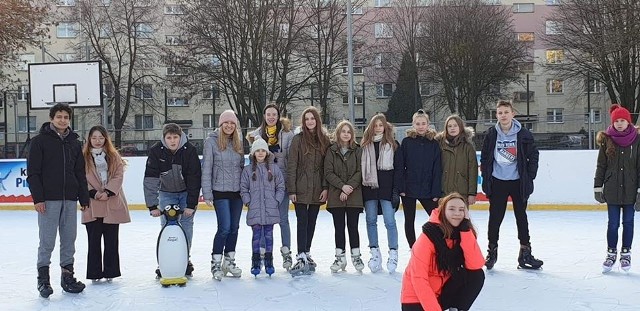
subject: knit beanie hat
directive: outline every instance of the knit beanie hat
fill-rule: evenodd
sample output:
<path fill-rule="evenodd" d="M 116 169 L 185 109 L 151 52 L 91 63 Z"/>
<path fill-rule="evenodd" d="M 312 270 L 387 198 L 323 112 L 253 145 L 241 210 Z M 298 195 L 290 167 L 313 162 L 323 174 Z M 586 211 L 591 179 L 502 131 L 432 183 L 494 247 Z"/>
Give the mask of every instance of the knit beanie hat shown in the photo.
<path fill-rule="evenodd" d="M 231 122 L 235 123 L 236 127 L 239 127 L 239 121 L 234 111 L 232 110 L 226 110 L 220 115 L 218 125 L 219 126 L 226 122 Z"/>
<path fill-rule="evenodd" d="M 264 139 L 260 138 L 257 138 L 253 143 L 250 150 L 250 156 L 254 156 L 253 155 L 256 151 L 261 149 L 267 151 L 267 155 L 269 152 L 269 148 L 267 143 Z"/>
<path fill-rule="evenodd" d="M 632 124 L 632 121 L 630 113 L 627 109 L 623 107 L 618 104 L 614 104 L 610 107 L 611 123 L 613 123 L 619 119 L 623 119 Z"/>

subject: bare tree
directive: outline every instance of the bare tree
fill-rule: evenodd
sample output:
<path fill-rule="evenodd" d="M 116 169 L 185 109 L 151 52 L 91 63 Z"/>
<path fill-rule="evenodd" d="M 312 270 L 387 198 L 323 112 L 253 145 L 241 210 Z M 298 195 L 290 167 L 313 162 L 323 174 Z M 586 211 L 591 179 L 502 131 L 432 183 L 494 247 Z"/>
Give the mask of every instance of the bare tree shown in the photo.
<path fill-rule="evenodd" d="M 160 77 L 153 68 L 158 65 L 156 57 L 158 43 L 155 37 L 155 31 L 160 28 L 162 20 L 162 9 L 161 1 L 155 0 L 125 0 L 111 1 L 109 5 L 105 5 L 103 0 L 77 0 L 75 10 L 70 14 L 77 19 L 79 25 L 80 41 L 74 46 L 82 56 L 86 50 L 89 59 L 98 59 L 102 61 L 102 67 L 104 84 L 113 87 L 111 97 L 113 113 L 113 122 L 115 130 L 115 144 L 120 147 L 122 139 L 122 129 L 132 106 L 136 103 L 135 98 L 145 99 L 153 97 L 152 91 L 144 85 L 153 82 L 158 82 Z"/>
<path fill-rule="evenodd" d="M 417 49 L 425 66 L 420 68 L 422 79 L 437 85 L 435 100 L 442 99 L 450 112 L 456 112 L 468 120 L 475 120 L 486 107 L 487 103 L 502 95 L 500 91 L 508 84 L 519 80 L 518 64 L 529 58 L 527 46 L 517 41 L 511 22 L 510 7 L 489 5 L 480 0 L 448 0 L 436 2 L 426 10 L 422 28 L 424 36 L 419 38 L 419 45 Z"/>
<path fill-rule="evenodd" d="M 640 2 L 633 0 L 565 0 L 551 16 L 547 22 L 545 34 L 542 38 L 550 45 L 564 51 L 564 59 L 547 68 L 567 79 L 571 78 L 585 81 L 588 74 L 593 81 L 598 81 L 604 84 L 608 95 L 612 102 L 620 104 L 632 112 L 634 123 L 637 119 L 640 108 Z"/>
<path fill-rule="evenodd" d="M 16 53 L 24 49 L 37 43 L 47 32 L 47 26 L 45 23 L 47 15 L 46 6 L 38 6 L 34 1 L 20 0 L 5 0 L 0 2 L 0 65 L 6 67 L 11 61 L 15 60 Z M 4 71 L 0 71 L 0 79 L 6 78 Z"/>

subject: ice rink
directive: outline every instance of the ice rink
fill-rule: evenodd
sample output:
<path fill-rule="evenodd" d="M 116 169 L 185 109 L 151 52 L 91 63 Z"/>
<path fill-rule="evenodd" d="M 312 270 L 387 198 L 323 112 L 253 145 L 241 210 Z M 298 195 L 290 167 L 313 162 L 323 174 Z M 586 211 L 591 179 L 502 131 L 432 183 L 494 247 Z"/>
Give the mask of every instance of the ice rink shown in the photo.
<path fill-rule="evenodd" d="M 111 283 L 86 281 L 86 232 L 83 225 L 79 225 L 76 246 L 76 276 L 88 286 L 82 294 L 64 294 L 59 285 L 58 246 L 53 253 L 51 274 L 54 293 L 49 299 L 40 298 L 36 289 L 37 217 L 35 211 L 0 211 L 3 232 L 0 236 L 1 254 L 0 310 L 167 310 L 176 311 L 199 310 L 399 310 L 402 273 L 410 255 L 404 235 L 402 210 L 396 214 L 399 229 L 400 259 L 398 273 L 392 274 L 385 272 L 373 274 L 366 269 L 359 275 L 350 263 L 346 272 L 332 274 L 329 269 L 334 257 L 333 224 L 329 213 L 321 210 L 311 253 L 318 264 L 315 275 L 292 278 L 281 266 L 281 257 L 274 253 L 276 273 L 270 278 L 263 274 L 256 279 L 249 273 L 251 252 L 251 231 L 242 217 L 237 250 L 237 262 L 243 270 L 242 278 L 225 278 L 220 282 L 213 280 L 209 271 L 210 255 L 215 228 L 215 212 L 208 210 L 198 211 L 195 219 L 192 261 L 195 267 L 194 276 L 185 287 L 161 288 L 153 272 L 156 267 L 155 248 L 160 219 L 151 218 L 146 211 L 131 211 L 132 223 L 120 225 L 120 251 L 122 276 Z M 640 254 L 632 256 L 634 266 L 629 273 L 620 272 L 617 262 L 614 271 L 604 275 L 600 272 L 605 253 L 606 212 L 601 211 L 529 211 L 529 217 L 533 254 L 546 262 L 542 271 L 517 270 L 518 243 L 513 213 L 509 211 L 502 226 L 498 263 L 487 275 L 484 288 L 474 305 L 474 310 L 603 310 L 640 310 Z M 479 230 L 481 248 L 486 249 L 487 211 L 472 210 L 472 219 Z M 360 217 L 360 233 L 364 262 L 369 259 L 364 215 Z M 385 263 L 387 256 L 386 231 L 380 216 L 378 223 L 381 247 Z M 427 220 L 426 212 L 419 210 L 416 224 L 416 230 Z M 295 252 L 295 214 L 290 212 L 293 246 Z M 275 247 L 280 248 L 279 228 L 275 226 Z"/>

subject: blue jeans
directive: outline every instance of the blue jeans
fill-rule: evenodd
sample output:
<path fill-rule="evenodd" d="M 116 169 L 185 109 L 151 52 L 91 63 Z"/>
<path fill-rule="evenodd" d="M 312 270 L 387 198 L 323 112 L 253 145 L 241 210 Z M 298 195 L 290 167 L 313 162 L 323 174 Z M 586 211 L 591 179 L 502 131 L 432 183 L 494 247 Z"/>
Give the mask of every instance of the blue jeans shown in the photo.
<path fill-rule="evenodd" d="M 165 206 L 173 204 L 178 204 L 183 212 L 187 207 L 187 191 L 176 193 L 159 191 L 159 204 L 158 208 L 162 210 Z M 193 219 L 195 215 L 195 211 L 190 217 L 181 216 L 179 222 L 185 232 L 187 238 L 189 251 L 192 245 L 193 229 Z M 161 226 L 164 226 L 166 222 L 165 217 L 161 216 Z"/>
<path fill-rule="evenodd" d="M 622 247 L 630 249 L 632 245 L 634 226 L 634 204 L 622 205 L 614 205 L 608 204 L 608 217 L 607 240 L 608 248 L 617 248 L 618 236 L 618 229 L 620 225 L 620 215 L 622 209 Z"/>
<path fill-rule="evenodd" d="M 224 199 L 214 200 L 214 206 L 216 214 L 218 227 L 214 238 L 212 254 L 221 254 L 231 252 L 235 252 L 237 242 L 239 225 L 243 207 L 243 203 L 241 199 Z"/>
<path fill-rule="evenodd" d="M 378 241 L 377 221 L 378 215 L 378 201 L 382 207 L 383 217 L 387 231 L 388 245 L 390 249 L 398 249 L 398 234 L 395 217 L 395 211 L 392 205 L 391 201 L 383 200 L 367 200 L 365 203 L 365 212 L 366 216 L 367 232 L 369 243 L 369 248 L 374 247 L 379 248 Z"/>
<path fill-rule="evenodd" d="M 288 215 L 289 217 L 289 210 L 290 202 L 287 194 L 287 190 L 285 188 L 285 196 L 279 206 L 280 221 L 279 223 L 281 235 L 282 245 L 288 247 L 290 250 L 291 246 L 291 236 L 289 220 Z M 263 236 L 260 241 L 260 247 L 265 248 L 265 240 Z"/>

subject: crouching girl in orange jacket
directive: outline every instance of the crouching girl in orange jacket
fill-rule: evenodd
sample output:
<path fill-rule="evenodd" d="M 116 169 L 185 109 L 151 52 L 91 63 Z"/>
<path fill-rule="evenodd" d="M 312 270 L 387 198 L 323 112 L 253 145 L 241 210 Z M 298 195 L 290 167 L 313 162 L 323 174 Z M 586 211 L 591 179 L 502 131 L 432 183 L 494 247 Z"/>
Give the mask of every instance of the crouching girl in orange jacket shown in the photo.
<path fill-rule="evenodd" d="M 454 192 L 441 199 L 438 208 L 433 211 L 428 222 L 423 225 L 421 234 L 412 248 L 412 254 L 403 276 L 401 295 L 402 310 L 425 310 L 430 311 L 451 309 L 456 310 L 468 310 L 471 306 L 482 289 L 485 277 L 482 268 L 484 264 L 484 259 L 477 242 L 475 230 L 469 218 L 469 211 L 464 197 L 458 193 Z"/>

